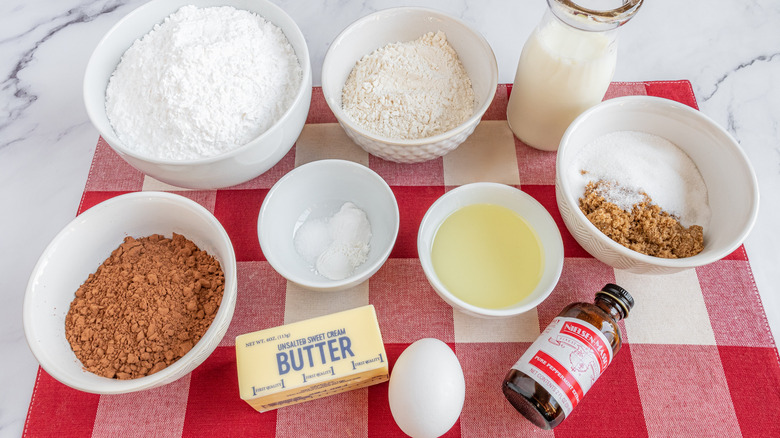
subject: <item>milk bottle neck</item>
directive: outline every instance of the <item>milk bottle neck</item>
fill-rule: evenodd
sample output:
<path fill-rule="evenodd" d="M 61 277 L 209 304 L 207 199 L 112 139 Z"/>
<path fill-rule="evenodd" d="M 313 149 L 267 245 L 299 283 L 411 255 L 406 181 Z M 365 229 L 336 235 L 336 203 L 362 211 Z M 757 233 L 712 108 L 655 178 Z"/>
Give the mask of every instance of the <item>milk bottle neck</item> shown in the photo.
<path fill-rule="evenodd" d="M 598 32 L 611 33 L 631 19 L 644 1 L 642 0 L 547 0 L 550 12 L 561 22 L 573 28 L 589 32 Z"/>
<path fill-rule="evenodd" d="M 540 44 L 550 56 L 578 64 L 585 65 L 594 61 L 603 61 L 603 65 L 609 65 L 604 69 L 609 71 L 609 79 L 611 79 L 615 62 L 617 42 L 617 29 L 598 31 L 583 30 L 579 27 L 575 27 L 562 20 L 551 10 L 547 10 L 531 38 Z"/>

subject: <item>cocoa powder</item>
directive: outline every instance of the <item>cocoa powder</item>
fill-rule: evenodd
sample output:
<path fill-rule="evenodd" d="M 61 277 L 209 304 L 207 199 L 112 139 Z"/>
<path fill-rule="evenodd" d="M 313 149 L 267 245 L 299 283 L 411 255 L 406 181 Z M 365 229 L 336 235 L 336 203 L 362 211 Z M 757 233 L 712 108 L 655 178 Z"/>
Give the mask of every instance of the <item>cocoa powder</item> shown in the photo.
<path fill-rule="evenodd" d="M 158 234 L 136 239 L 129 236 L 77 290 L 65 320 L 66 337 L 77 357 L 88 371 L 108 378 L 131 379 L 150 375 L 167 367 L 187 353 L 199 341 L 213 321 L 224 293 L 224 274 L 218 261 L 183 236 L 175 233 L 170 239 Z"/>

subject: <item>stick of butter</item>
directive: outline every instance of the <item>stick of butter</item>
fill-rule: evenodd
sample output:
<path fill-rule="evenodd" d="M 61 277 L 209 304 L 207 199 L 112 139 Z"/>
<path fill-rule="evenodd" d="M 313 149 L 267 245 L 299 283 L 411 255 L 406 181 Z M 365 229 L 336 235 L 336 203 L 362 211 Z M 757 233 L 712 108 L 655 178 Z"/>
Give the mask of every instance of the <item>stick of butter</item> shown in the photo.
<path fill-rule="evenodd" d="M 240 396 L 256 410 L 262 412 L 387 381 L 389 377 L 386 355 L 374 307 L 368 305 L 358 308 L 242 335 L 236 337 L 236 356 Z"/>

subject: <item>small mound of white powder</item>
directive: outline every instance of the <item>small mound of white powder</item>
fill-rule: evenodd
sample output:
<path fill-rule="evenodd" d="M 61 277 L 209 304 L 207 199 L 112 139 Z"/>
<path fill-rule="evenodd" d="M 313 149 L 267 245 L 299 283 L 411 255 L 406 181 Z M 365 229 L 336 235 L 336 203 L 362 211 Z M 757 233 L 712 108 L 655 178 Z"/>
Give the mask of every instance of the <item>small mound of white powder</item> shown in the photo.
<path fill-rule="evenodd" d="M 127 148 L 146 156 L 163 159 L 182 160 L 213 156 L 242 146 L 266 131 L 290 108 L 302 78 L 301 68 L 294 51 L 284 34 L 278 27 L 256 14 L 226 6 L 201 8 L 184 6 L 131 46 L 123 55 L 109 82 L 106 92 L 106 109 L 109 120 L 117 135 Z"/>
<path fill-rule="evenodd" d="M 471 81 L 455 51 L 448 43 L 444 32 L 440 31 L 436 33 L 430 32 L 413 41 L 389 44 L 365 56 L 356 63 L 345 84 L 342 93 L 342 108 L 349 117 L 364 128 L 376 134 L 393 139 L 419 139 L 441 134 L 460 125 L 474 113 L 475 99 Z"/>
<path fill-rule="evenodd" d="M 321 275 L 332 280 L 340 280 L 346 278 L 353 273 L 355 269 L 366 261 L 370 248 L 370 241 L 372 236 L 370 224 L 365 212 L 350 202 L 345 202 L 334 216 L 326 219 L 308 219 L 299 227 L 294 236 L 294 245 L 299 255 Z"/>
<path fill-rule="evenodd" d="M 577 193 L 584 193 L 586 184 L 590 181 L 602 181 L 616 183 L 615 187 L 600 194 L 609 202 L 614 204 L 625 211 L 631 211 L 633 205 L 645 200 L 642 192 L 646 193 L 662 210 L 677 217 L 683 226 L 699 225 L 704 227 L 709 223 L 710 211 L 706 186 L 696 165 L 687 154 L 674 144 L 659 136 L 639 131 L 617 131 L 600 136 L 581 150 L 575 160 L 574 168 L 584 173 L 579 173 Z"/>

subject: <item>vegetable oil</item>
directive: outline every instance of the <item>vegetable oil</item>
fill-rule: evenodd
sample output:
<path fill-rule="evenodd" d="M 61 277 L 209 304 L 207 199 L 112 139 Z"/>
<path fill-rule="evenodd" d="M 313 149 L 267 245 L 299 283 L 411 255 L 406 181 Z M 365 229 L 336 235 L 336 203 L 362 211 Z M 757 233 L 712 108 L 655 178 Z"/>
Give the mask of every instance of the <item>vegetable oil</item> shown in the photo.
<path fill-rule="evenodd" d="M 539 283 L 543 270 L 543 251 L 539 238 L 534 230 L 523 217 L 508 208 L 492 204 L 473 204 L 457 210 L 445 219 L 436 232 L 432 248 L 432 264 L 439 279 L 450 292 L 463 301 L 482 308 L 497 309 L 514 305 L 530 295 Z"/>

